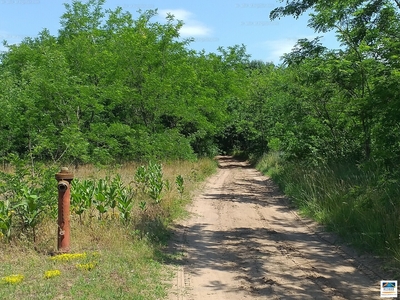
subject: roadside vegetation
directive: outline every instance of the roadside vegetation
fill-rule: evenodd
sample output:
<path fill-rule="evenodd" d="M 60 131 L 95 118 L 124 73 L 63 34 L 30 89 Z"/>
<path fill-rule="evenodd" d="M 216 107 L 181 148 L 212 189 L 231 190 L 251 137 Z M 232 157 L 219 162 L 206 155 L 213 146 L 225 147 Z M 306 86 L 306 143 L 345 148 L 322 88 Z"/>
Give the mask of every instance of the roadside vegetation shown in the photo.
<path fill-rule="evenodd" d="M 164 252 L 173 220 L 185 217 L 185 207 L 189 202 L 192 194 L 200 182 L 215 171 L 216 163 L 210 159 L 201 159 L 195 162 L 151 163 L 147 165 L 129 164 L 113 167 L 80 166 L 74 173 L 71 200 L 71 251 L 67 254 L 57 254 L 57 183 L 54 177 L 56 169 L 36 165 L 34 176 L 22 161 L 20 166 L 3 173 L 0 181 L 2 202 L 0 213 L 1 226 L 0 253 L 3 261 L 0 267 L 0 299 L 161 299 L 167 295 L 172 271 L 162 263 L 171 258 Z"/>
<path fill-rule="evenodd" d="M 269 176 L 278 184 L 282 192 L 290 198 L 292 202 L 300 211 L 303 216 L 310 217 L 325 226 L 327 230 L 337 233 L 343 241 L 357 249 L 360 254 L 372 253 L 383 259 L 384 263 L 383 268 L 393 274 L 400 275 L 398 269 L 400 265 L 400 234 L 399 221 L 400 209 L 398 203 L 400 195 L 400 188 L 396 181 L 385 178 L 376 165 L 361 167 L 348 163 L 340 165 L 321 165 L 317 167 L 311 167 L 307 165 L 285 161 L 279 153 L 270 153 L 263 156 L 257 163 L 257 169 Z"/>
<path fill-rule="evenodd" d="M 340 50 L 324 47 L 321 37 L 299 40 L 279 65 L 250 59 L 244 44 L 221 48 L 214 53 L 196 52 L 189 47 L 192 40 L 180 37 L 182 22 L 169 15 L 163 20 L 157 19 L 157 10 L 141 11 L 135 15 L 120 8 L 105 10 L 103 0 L 66 2 L 59 33 L 53 36 L 46 29 L 16 45 L 3 44 L 8 49 L 0 54 L 0 163 L 0 247 L 2 253 L 0 297 L 14 299 L 54 298 L 57 293 L 64 293 L 58 284 L 55 292 L 50 280 L 60 283 L 68 276 L 65 298 L 83 298 L 86 290 L 101 290 L 111 298 L 157 299 L 165 295 L 164 279 L 169 276 L 161 264 L 163 258 L 159 248 L 168 238 L 168 227 L 175 218 L 181 216 L 195 186 L 216 168 L 211 159 L 218 154 L 238 154 L 256 161 L 262 157 L 259 168 L 269 173 L 302 211 L 324 224 L 362 251 L 370 251 L 391 260 L 400 261 L 399 219 L 400 195 L 400 5 L 398 1 L 318 1 L 279 1 L 283 4 L 270 12 L 270 20 L 312 12 L 308 25 L 319 34 L 334 30 L 341 45 Z M 55 253 L 53 236 L 55 231 L 55 175 L 61 166 L 69 166 L 75 175 L 72 193 L 73 253 L 87 253 L 76 261 L 58 262 L 49 259 Z"/>

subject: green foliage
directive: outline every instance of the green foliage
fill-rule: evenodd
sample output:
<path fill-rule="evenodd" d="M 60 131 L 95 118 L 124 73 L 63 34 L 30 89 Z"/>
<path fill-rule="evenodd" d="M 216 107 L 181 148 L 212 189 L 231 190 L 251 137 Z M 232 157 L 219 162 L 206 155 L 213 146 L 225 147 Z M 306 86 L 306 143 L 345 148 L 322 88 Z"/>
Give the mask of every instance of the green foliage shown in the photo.
<path fill-rule="evenodd" d="M 11 204 L 9 200 L 3 200 L 1 201 L 0 202 L 0 228 L 1 238 L 5 237 L 6 239 L 10 239 L 11 233 L 12 220 L 14 212 L 12 209 Z"/>
<path fill-rule="evenodd" d="M 54 180 L 37 162 L 112 164 L 127 161 L 146 162 L 176 160 L 194 160 L 198 156 L 239 153 L 252 158 L 274 149 L 288 163 L 294 163 L 324 172 L 336 164 L 360 165 L 360 170 L 376 164 L 374 176 L 380 183 L 385 177 L 394 182 L 399 179 L 400 146 L 400 26 L 399 3 L 395 1 L 287 1 L 270 13 L 272 19 L 290 15 L 297 17 L 311 9 L 309 25 L 318 32 L 335 31 L 341 44 L 341 49 L 328 49 L 321 42 L 321 38 L 299 40 L 290 53 L 285 54 L 279 66 L 259 61 L 250 61 L 244 45 L 217 49 L 217 53 L 197 52 L 189 49 L 191 39 L 182 39 L 178 33 L 183 24 L 170 15 L 161 23 L 153 21 L 158 10 L 141 11 L 136 17 L 122 9 L 104 10 L 104 0 L 90 0 L 86 2 L 75 1 L 66 5 L 58 35 L 53 37 L 46 29 L 33 38 L 27 38 L 17 45 L 5 45 L 9 49 L 0 58 L 0 101 L 2 109 L 0 120 L 0 158 L 3 164 L 12 163 L 16 171 L 12 174 L 0 173 L 0 227 L 3 236 L 12 237 L 14 227 L 33 232 L 45 213 L 55 217 L 52 187 Z M 118 176 L 97 181 L 93 180 L 73 181 L 72 210 L 82 218 L 85 213 L 104 219 L 119 212 L 122 220 L 128 223 L 132 209 L 137 208 L 146 213 L 154 212 L 171 186 L 163 177 L 161 164 L 151 163 L 137 169 L 132 185 L 124 185 Z M 356 184 L 340 195 L 332 193 L 327 203 L 345 203 L 335 222 L 344 223 L 353 218 L 349 211 L 367 213 L 366 207 L 372 207 L 383 214 L 395 198 L 371 197 L 377 191 L 397 194 L 392 186 L 365 181 L 362 186 L 371 193 L 367 196 L 360 194 Z M 319 197 L 319 185 L 324 185 L 315 174 L 302 174 L 292 170 L 311 187 L 302 193 L 313 199 Z M 304 200 L 320 213 L 322 220 L 329 209 L 319 209 L 319 201 Z M 183 194 L 183 178 L 176 178 L 178 193 Z M 354 195 L 359 201 L 348 202 L 347 195 Z M 295 181 L 286 185 L 286 189 L 296 189 Z M 188 180 L 198 178 L 195 169 Z M 18 160 L 18 156 L 28 158 L 30 162 Z M 282 172 L 282 166 L 276 165 L 275 170 Z"/>
<path fill-rule="evenodd" d="M 135 177 L 136 183 L 139 188 L 142 192 L 147 194 L 156 204 L 159 204 L 162 199 L 162 193 L 164 186 L 165 188 L 166 183 L 163 178 L 162 165 L 157 163 L 149 162 L 148 166 L 140 166 L 135 173 Z"/>
<path fill-rule="evenodd" d="M 284 5 L 273 10 L 270 15 L 272 19 L 290 15 L 296 18 L 308 10 L 312 11 L 308 24 L 318 32 L 335 31 L 342 47 L 336 50 L 324 47 L 319 37 L 313 40 L 300 39 L 291 51 L 282 57 L 282 64 L 267 71 L 258 63 L 250 63 L 248 72 L 252 82 L 246 101 L 239 102 L 234 109 L 241 113 L 240 120 L 255 131 L 248 135 L 254 137 L 263 132 L 263 139 L 252 139 L 253 149 L 275 150 L 262 159 L 259 167 L 270 174 L 283 190 L 303 212 L 324 224 L 361 249 L 385 255 L 389 252 L 399 261 L 398 225 L 398 200 L 400 192 L 397 185 L 399 178 L 398 166 L 400 162 L 399 141 L 399 127 L 400 91 L 398 86 L 399 52 L 400 4 L 396 1 L 283 1 Z"/>
<path fill-rule="evenodd" d="M 104 179 L 101 178 L 97 180 L 91 179 L 80 180 L 76 179 L 72 181 L 71 196 L 71 207 L 73 212 L 79 215 L 81 222 L 82 220 L 82 216 L 85 212 L 89 212 L 91 216 L 97 216 L 100 220 L 108 213 L 110 208 L 113 212 L 107 215 L 113 218 L 115 217 L 115 208 L 119 209 L 121 219 L 128 222 L 133 203 L 133 192 L 131 188 L 126 186 L 123 184 L 119 175 L 111 179 L 108 177 Z M 95 208 L 98 213 L 93 213 Z"/>
<path fill-rule="evenodd" d="M 51 217 L 55 217 L 57 208 L 56 193 L 54 187 L 56 182 L 53 176 L 56 172 L 54 168 L 49 168 L 39 164 L 35 164 L 29 168 L 27 162 L 14 157 L 9 157 L 13 162 L 14 171 L 12 173 L 8 172 L 0 172 L 0 231 L 8 240 L 13 236 L 18 236 L 25 233 L 34 243 L 36 240 L 36 229 L 43 219 L 45 214 Z"/>
<path fill-rule="evenodd" d="M 137 187 L 140 196 L 146 195 L 155 202 L 153 204 L 160 204 L 162 197 L 162 192 L 166 182 L 163 178 L 162 165 L 150 162 L 147 166 L 143 165 L 137 168 L 133 181 L 128 185 L 123 184 L 119 175 L 113 178 L 97 179 L 99 180 L 89 179 L 81 180 L 75 179 L 72 183 L 71 201 L 72 211 L 81 217 L 83 213 L 89 211 L 92 215 L 91 209 L 96 208 L 99 219 L 108 215 L 109 209 L 112 209 L 111 219 L 115 217 L 115 208 L 117 208 L 121 219 L 125 222 L 129 221 L 132 208 L 139 199 L 133 188 Z M 146 207 L 146 201 L 141 200 L 138 204 L 140 208 L 144 211 Z"/>
<path fill-rule="evenodd" d="M 398 201 L 400 194 L 397 179 L 391 178 L 376 164 L 371 164 L 369 168 L 362 168 L 348 162 L 340 165 L 321 165 L 316 168 L 301 164 L 284 161 L 277 153 L 265 155 L 258 165 L 259 169 L 267 173 L 279 184 L 281 188 L 291 199 L 296 206 L 300 208 L 301 212 L 317 220 L 362 251 L 368 251 L 387 256 L 388 252 L 398 260 L 399 249 L 398 236 L 400 232 L 397 223 L 399 211 Z"/>
<path fill-rule="evenodd" d="M 161 199 L 161 194 L 163 190 L 164 184 L 162 168 L 163 167 L 159 164 L 155 164 L 151 162 L 150 162 L 147 169 L 147 175 L 146 182 L 148 186 L 147 190 L 149 195 L 157 204 L 160 203 Z"/>
<path fill-rule="evenodd" d="M 362 163 L 371 160 L 393 167 L 399 162 L 398 142 L 399 138 L 397 129 L 400 121 L 397 113 L 400 107 L 398 101 L 399 90 L 397 86 L 398 60 L 398 32 L 400 28 L 399 5 L 396 1 L 358 1 L 351 0 L 338 2 L 314 1 L 287 1 L 285 6 L 274 9 L 271 13 L 272 18 L 290 15 L 297 17 L 308 9 L 314 10 L 310 17 L 310 26 L 321 33 L 334 29 L 343 47 L 339 50 L 329 50 L 321 44 L 319 38 L 314 40 L 300 39 L 291 52 L 283 57 L 283 77 L 278 82 L 278 90 L 271 86 L 266 93 L 263 85 L 256 87 L 266 95 L 264 99 L 272 104 L 271 118 L 275 120 L 269 128 L 269 138 L 275 146 L 279 140 L 279 150 L 283 151 L 288 158 L 306 160 L 317 165 L 322 162 L 330 162 L 338 160 L 355 160 Z M 284 80 L 291 85 L 284 84 Z"/>
<path fill-rule="evenodd" d="M 123 189 L 119 190 L 117 196 L 118 196 L 117 201 L 117 207 L 119 210 L 121 218 L 125 223 L 129 221 L 130 217 L 130 214 L 134 204 L 133 200 L 133 196 L 132 189 L 130 187 Z"/>
<path fill-rule="evenodd" d="M 73 213 L 78 214 L 81 220 L 82 214 L 86 211 L 92 207 L 93 198 L 95 193 L 95 185 L 94 181 L 89 179 L 83 180 L 76 179 L 71 182 L 71 209 Z"/>
<path fill-rule="evenodd" d="M 99 214 L 99 218 L 101 219 L 103 214 L 107 212 L 108 210 L 108 205 L 106 195 L 108 188 L 104 179 L 99 179 L 95 188 L 96 191 L 94 195 L 94 203 Z"/>
<path fill-rule="evenodd" d="M 190 40 L 181 38 L 178 33 L 183 24 L 169 15 L 163 23 L 151 21 L 157 14 L 156 10 L 141 11 L 136 17 L 120 8 L 113 10 L 104 9 L 104 1 L 90 0 L 85 2 L 75 1 L 65 4 L 65 13 L 60 17 L 61 28 L 57 36 L 52 36 L 46 29 L 33 38 L 27 38 L 18 45 L 6 45 L 9 50 L 2 55 L 0 66 L 0 101 L 3 111 L 0 120 L 0 141 L 4 146 L 0 151 L 0 157 L 4 158 L 11 153 L 41 161 L 106 164 L 123 161 L 143 161 L 167 159 L 193 159 L 198 155 L 216 155 L 218 150 L 213 136 L 223 130 L 227 116 L 226 102 L 240 91 L 244 75 L 241 65 L 247 58 L 244 45 L 218 49 L 221 55 L 197 53 L 188 48 Z"/>
<path fill-rule="evenodd" d="M 133 181 L 128 184 L 123 183 L 120 175 L 97 179 L 74 179 L 71 183 L 71 213 L 78 216 L 82 225 L 85 216 L 90 219 L 94 218 L 114 220 L 118 218 L 125 224 L 130 223 L 133 208 L 137 205 L 144 215 L 148 208 L 156 209 L 161 204 L 163 192 L 167 185 L 163 173 L 161 164 L 151 162 L 147 165 L 143 165 L 137 168 Z M 46 215 L 50 219 L 55 220 L 57 216 L 57 205 L 56 180 L 54 179 L 55 169 L 37 165 L 35 167 L 36 174 L 32 175 L 22 160 L 15 159 L 14 173 L 0 172 L 0 237 L 4 237 L 9 240 L 13 236 L 17 237 L 22 233 L 32 238 L 34 243 L 36 239 L 36 229 Z M 177 176 L 182 179 L 177 181 L 178 189 L 182 197 L 183 189 L 183 176 Z M 150 205 L 148 199 L 152 201 Z"/>
<path fill-rule="evenodd" d="M 175 182 L 179 193 L 181 197 L 181 199 L 184 191 L 184 178 L 180 175 L 179 174 L 176 178 Z"/>
<path fill-rule="evenodd" d="M 16 203 L 14 207 L 17 215 L 20 219 L 22 224 L 23 229 L 31 229 L 34 243 L 36 239 L 36 234 L 35 230 L 37 226 L 40 222 L 40 217 L 45 207 L 41 201 L 38 195 L 34 194 L 33 189 L 23 186 L 21 192 L 20 190 L 16 196 Z"/>

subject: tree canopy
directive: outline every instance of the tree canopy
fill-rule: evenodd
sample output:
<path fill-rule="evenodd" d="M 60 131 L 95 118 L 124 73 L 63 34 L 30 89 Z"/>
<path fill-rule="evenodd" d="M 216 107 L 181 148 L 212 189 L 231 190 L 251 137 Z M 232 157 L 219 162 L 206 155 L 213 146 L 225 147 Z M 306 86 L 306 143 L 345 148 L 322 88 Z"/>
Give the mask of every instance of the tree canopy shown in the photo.
<path fill-rule="evenodd" d="M 251 60 L 243 44 L 220 49 L 215 53 L 197 52 L 189 48 L 191 40 L 180 38 L 179 30 L 184 24 L 170 15 L 162 23 L 152 21 L 158 10 L 141 11 L 136 17 L 120 8 L 104 10 L 104 0 L 90 0 L 84 3 L 77 1 L 65 5 L 65 13 L 60 17 L 61 29 L 56 37 L 44 29 L 37 37 L 27 38 L 17 45 L 7 45 L 8 51 L 2 54 L 0 66 L 0 100 L 2 107 L 0 122 L 0 156 L 4 159 L 13 154 L 40 160 L 83 162 L 103 162 L 150 159 L 189 159 L 199 155 L 212 155 L 237 151 L 258 154 L 274 149 L 281 152 L 289 159 L 299 159 L 313 163 L 348 160 L 364 163 L 372 160 L 381 162 L 386 166 L 395 166 L 400 158 L 400 84 L 400 30 L 399 1 L 320 1 L 316 0 L 288 1 L 270 13 L 272 19 L 290 15 L 297 17 L 307 11 L 311 12 L 309 26 L 321 33 L 334 29 L 341 44 L 341 49 L 329 49 L 322 44 L 320 38 L 312 40 L 300 39 L 290 53 L 283 55 L 281 65 Z"/>
<path fill-rule="evenodd" d="M 241 65 L 246 58 L 243 47 L 235 46 L 220 50 L 218 54 L 197 53 L 188 47 L 190 40 L 180 39 L 179 30 L 183 23 L 169 15 L 163 23 L 153 22 L 152 18 L 157 14 L 157 10 L 141 11 L 136 18 L 119 8 L 108 10 L 103 9 L 104 0 L 90 0 L 84 3 L 77 1 L 65 5 L 65 12 L 61 17 L 61 27 L 58 36 L 51 36 L 47 30 L 40 32 L 37 37 L 24 39 L 19 45 L 7 45 L 8 51 L 2 54 L 0 70 L 0 101 L 3 107 L 0 125 L 1 130 L 0 139 L 2 146 L 0 156 L 5 157 L 11 153 L 42 160 L 83 162 L 94 161 L 107 162 L 115 160 L 139 160 L 152 158 L 192 158 L 195 154 L 206 155 L 217 153 L 214 138 L 225 126 L 227 101 L 237 92 L 237 82 L 243 79 Z"/>

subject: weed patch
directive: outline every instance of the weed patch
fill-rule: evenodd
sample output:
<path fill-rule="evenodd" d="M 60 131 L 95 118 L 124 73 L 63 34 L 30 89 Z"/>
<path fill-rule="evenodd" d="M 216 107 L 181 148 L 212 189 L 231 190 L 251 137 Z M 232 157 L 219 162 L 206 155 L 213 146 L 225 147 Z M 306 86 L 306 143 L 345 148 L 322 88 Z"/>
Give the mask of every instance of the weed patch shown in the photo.
<path fill-rule="evenodd" d="M 326 165 L 315 167 L 310 167 L 284 161 L 275 153 L 264 156 L 259 162 L 257 168 L 272 177 L 286 195 L 290 197 L 303 214 L 308 216 L 325 225 L 327 229 L 335 232 L 361 252 L 368 252 L 400 262 L 400 243 L 399 238 L 400 230 L 398 223 L 400 212 L 399 200 L 400 196 L 400 189 L 398 185 L 398 180 L 388 178 L 377 166 L 373 168 L 362 168 L 355 165 L 346 164 L 331 166 Z"/>
<path fill-rule="evenodd" d="M 59 168 L 53 168 L 48 172 L 53 174 L 45 177 L 50 181 L 41 182 L 44 178 L 35 178 L 41 173 L 38 168 L 34 176 L 29 172 L 22 173 L 15 167 L 10 171 L 3 171 L 1 179 L 0 207 L 3 211 L 0 221 L 0 229 L 2 236 L 0 243 L 0 254 L 2 258 L 0 269 L 0 299 L 161 299 L 167 296 L 168 280 L 173 274 L 169 267 L 162 264 L 165 258 L 162 251 L 169 236 L 169 227 L 174 220 L 184 215 L 185 207 L 198 183 L 216 170 L 215 161 L 205 159 L 194 162 L 168 162 L 151 166 L 144 166 L 145 180 L 139 183 L 135 178 L 140 165 L 130 164 L 101 170 L 90 166 L 81 166 L 77 169 L 69 168 L 75 173 L 71 193 L 71 253 L 57 254 L 56 244 L 57 236 L 56 206 L 57 202 L 57 183 L 53 176 Z M 18 209 L 19 199 L 16 195 L 23 195 L 24 190 L 19 191 L 19 187 L 25 187 L 34 195 L 39 196 L 31 198 L 42 208 L 34 230 L 24 223 L 21 215 L 23 211 Z M 51 185 L 52 192 L 41 195 L 39 191 Z M 156 183 L 156 188 L 148 188 L 148 184 Z"/>

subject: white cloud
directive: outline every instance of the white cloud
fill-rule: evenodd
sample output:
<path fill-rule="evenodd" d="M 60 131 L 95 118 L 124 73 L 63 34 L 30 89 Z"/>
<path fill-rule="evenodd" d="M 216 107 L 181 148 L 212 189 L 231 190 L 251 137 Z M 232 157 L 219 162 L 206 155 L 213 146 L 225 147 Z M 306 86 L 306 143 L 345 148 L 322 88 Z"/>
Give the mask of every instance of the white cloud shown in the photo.
<path fill-rule="evenodd" d="M 315 38 L 317 36 L 309 36 L 305 37 L 298 37 L 279 39 L 274 40 L 270 40 L 263 42 L 263 48 L 268 51 L 269 55 L 266 58 L 267 61 L 271 61 L 275 63 L 278 63 L 283 55 L 287 53 L 290 53 L 299 39 L 306 38 L 311 40 Z"/>
<path fill-rule="evenodd" d="M 180 33 L 182 36 L 183 37 L 191 37 L 208 36 L 211 32 L 211 30 L 203 25 L 200 24 L 196 25 L 192 24 L 192 25 L 185 24 L 180 31 Z"/>
<path fill-rule="evenodd" d="M 163 9 L 158 11 L 159 15 L 164 18 L 169 14 L 173 15 L 177 21 L 178 20 L 183 21 L 184 24 L 180 31 L 181 37 L 201 37 L 208 36 L 212 33 L 211 29 L 199 21 L 195 19 L 193 14 L 189 11 L 182 9 Z"/>
<path fill-rule="evenodd" d="M 280 58 L 286 53 L 290 53 L 292 49 L 296 43 L 297 39 L 291 40 L 293 39 L 281 39 L 279 40 L 272 40 L 264 42 L 263 45 L 265 47 L 269 54 L 267 58 L 267 61 L 279 62 Z"/>

